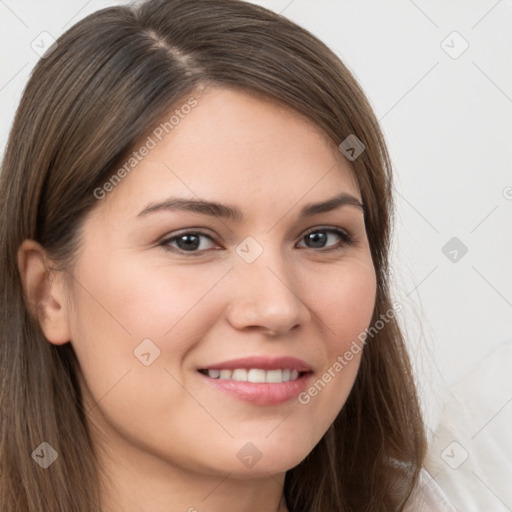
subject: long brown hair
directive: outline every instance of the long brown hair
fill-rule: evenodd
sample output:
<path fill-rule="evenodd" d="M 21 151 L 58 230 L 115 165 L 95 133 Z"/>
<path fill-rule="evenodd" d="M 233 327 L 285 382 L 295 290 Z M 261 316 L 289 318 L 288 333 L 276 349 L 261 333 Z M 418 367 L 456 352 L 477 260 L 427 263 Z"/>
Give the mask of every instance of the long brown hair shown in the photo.
<path fill-rule="evenodd" d="M 45 340 L 38 319 L 24 293 L 17 262 L 17 250 L 24 239 L 39 241 L 51 258 L 66 267 L 78 253 L 81 223 L 98 202 L 93 192 L 111 177 L 124 154 L 170 110 L 207 83 L 236 87 L 279 100 L 316 122 L 337 145 L 353 134 L 364 143 L 365 151 L 351 163 L 365 206 L 365 223 L 378 284 L 372 325 L 393 308 L 388 281 L 388 254 L 392 216 L 391 167 L 385 142 L 373 112 L 358 83 L 336 55 L 309 32 L 269 10 L 238 0 L 150 0 L 139 6 L 120 6 L 103 9 L 81 20 L 58 39 L 58 45 L 38 62 L 26 87 L 12 127 L 0 175 L 1 238 L 0 243 L 0 411 L 0 507 L 3 512 L 33 512 L 48 511 L 86 512 L 99 511 L 99 472 L 87 428 L 77 376 L 80 370 L 71 344 L 53 345 Z M 401 331 L 395 318 L 390 318 L 366 345 L 354 387 L 339 416 L 308 456 L 286 474 L 284 492 L 289 509 L 294 512 L 401 511 L 418 480 L 426 449 L 425 434 L 412 372 Z M 44 471 L 30 456 L 43 441 L 57 451 L 58 460 Z"/>

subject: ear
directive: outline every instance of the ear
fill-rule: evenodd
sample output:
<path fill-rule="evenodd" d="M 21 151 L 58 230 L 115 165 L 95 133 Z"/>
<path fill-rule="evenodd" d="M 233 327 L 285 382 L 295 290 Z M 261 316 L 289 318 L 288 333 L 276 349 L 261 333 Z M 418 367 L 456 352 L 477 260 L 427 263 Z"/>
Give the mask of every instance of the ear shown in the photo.
<path fill-rule="evenodd" d="M 38 318 L 42 331 L 49 342 L 56 345 L 63 344 L 71 340 L 68 315 L 69 307 L 66 300 L 64 272 L 50 268 L 49 259 L 43 247 L 33 240 L 25 240 L 18 249 L 18 266 L 25 293 L 32 313 Z"/>

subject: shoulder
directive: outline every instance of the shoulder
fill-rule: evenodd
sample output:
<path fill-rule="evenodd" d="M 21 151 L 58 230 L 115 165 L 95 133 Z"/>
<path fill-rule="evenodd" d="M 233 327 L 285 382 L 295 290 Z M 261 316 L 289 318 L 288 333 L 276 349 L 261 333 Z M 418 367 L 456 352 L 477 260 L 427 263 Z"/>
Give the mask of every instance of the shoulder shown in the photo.
<path fill-rule="evenodd" d="M 449 502 L 448 498 L 432 476 L 423 468 L 417 486 L 406 506 L 403 512 L 457 512 L 453 505 Z"/>

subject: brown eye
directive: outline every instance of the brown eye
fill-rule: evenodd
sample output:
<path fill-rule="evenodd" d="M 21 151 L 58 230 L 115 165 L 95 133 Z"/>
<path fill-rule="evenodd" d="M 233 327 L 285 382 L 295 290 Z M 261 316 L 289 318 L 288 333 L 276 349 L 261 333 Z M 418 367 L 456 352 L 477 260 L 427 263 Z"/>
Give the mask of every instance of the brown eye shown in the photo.
<path fill-rule="evenodd" d="M 317 228 L 303 236 L 303 240 L 305 240 L 308 245 L 307 247 L 313 249 L 324 249 L 327 247 L 331 247 L 331 249 L 343 248 L 344 246 L 353 244 L 353 241 L 350 235 L 344 231 L 336 228 Z M 333 244 L 327 245 L 329 239 L 329 235 L 335 235 L 335 239 L 337 237 L 342 241 L 332 247 L 330 246 Z"/>
<path fill-rule="evenodd" d="M 205 233 L 193 231 L 195 232 L 184 232 L 165 239 L 159 245 L 170 251 L 186 253 L 194 253 L 198 254 L 207 250 L 201 240 L 203 238 L 207 239 L 213 243 L 213 239 Z M 172 244 L 176 244 L 176 246 L 170 245 Z"/>

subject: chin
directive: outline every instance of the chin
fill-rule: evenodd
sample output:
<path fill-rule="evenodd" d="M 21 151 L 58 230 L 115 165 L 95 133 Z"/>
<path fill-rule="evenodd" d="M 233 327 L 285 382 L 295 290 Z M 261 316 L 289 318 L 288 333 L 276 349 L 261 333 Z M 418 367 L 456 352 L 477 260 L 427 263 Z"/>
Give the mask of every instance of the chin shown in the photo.
<path fill-rule="evenodd" d="M 273 443 L 268 439 L 262 439 L 260 444 L 249 442 L 243 444 L 241 448 L 237 448 L 236 453 L 236 460 L 234 465 L 232 459 L 230 462 L 230 468 L 225 468 L 232 472 L 232 477 L 240 479 L 266 478 L 270 475 L 282 474 L 300 464 L 312 450 L 313 446 L 303 446 L 298 442 L 284 444 L 282 441 L 275 438 L 279 442 Z"/>

